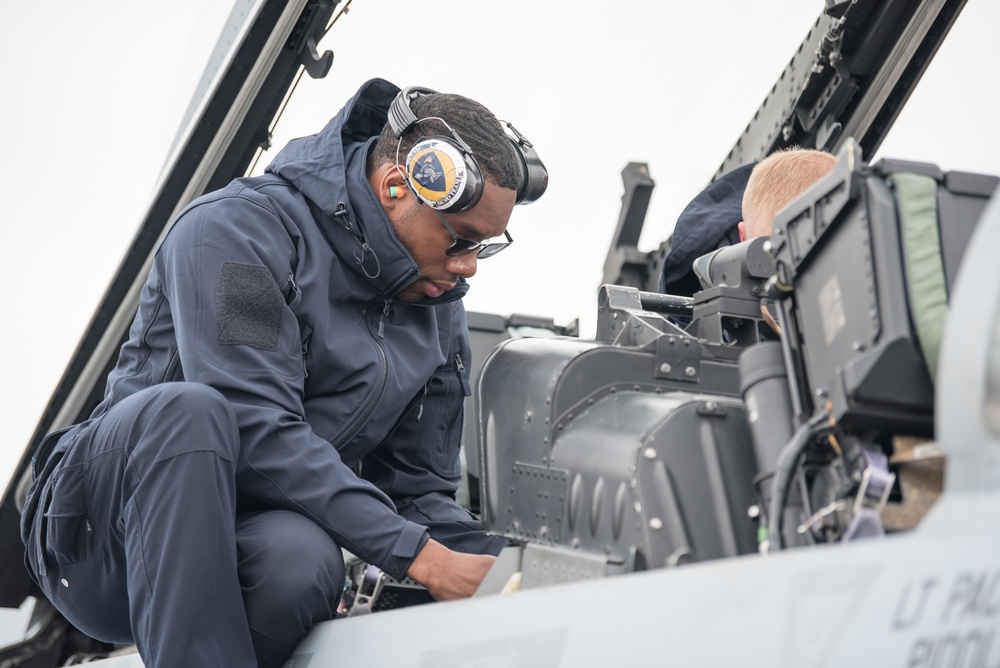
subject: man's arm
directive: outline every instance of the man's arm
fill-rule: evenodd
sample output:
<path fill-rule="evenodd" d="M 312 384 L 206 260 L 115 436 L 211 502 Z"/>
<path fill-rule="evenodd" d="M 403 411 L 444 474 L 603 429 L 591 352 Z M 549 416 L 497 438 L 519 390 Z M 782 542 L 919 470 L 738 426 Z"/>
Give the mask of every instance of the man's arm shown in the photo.
<path fill-rule="evenodd" d="M 469 597 L 474 594 L 497 558 L 492 556 L 460 553 L 451 550 L 431 539 L 424 545 L 411 564 L 406 575 L 426 587 L 436 600 L 450 600 Z"/>

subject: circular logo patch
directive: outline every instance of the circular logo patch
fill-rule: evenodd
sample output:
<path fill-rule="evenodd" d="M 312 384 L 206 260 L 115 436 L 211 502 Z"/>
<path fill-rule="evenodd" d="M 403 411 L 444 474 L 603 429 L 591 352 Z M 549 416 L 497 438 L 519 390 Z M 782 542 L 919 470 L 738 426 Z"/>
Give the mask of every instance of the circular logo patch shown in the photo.
<path fill-rule="evenodd" d="M 465 163 L 460 152 L 448 142 L 437 139 L 426 139 L 416 144 L 408 154 L 406 168 L 412 184 L 418 195 L 435 209 L 445 209 L 464 192 L 466 184 L 466 172 Z"/>

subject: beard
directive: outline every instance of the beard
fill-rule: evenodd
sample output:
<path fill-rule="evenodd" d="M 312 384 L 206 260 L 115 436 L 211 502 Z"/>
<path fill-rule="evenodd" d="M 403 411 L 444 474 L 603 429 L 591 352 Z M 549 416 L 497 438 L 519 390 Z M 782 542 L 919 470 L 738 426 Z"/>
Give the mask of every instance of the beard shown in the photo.
<path fill-rule="evenodd" d="M 417 283 L 420 279 L 418 278 L 417 280 L 400 290 L 393 298 L 399 301 L 413 303 L 419 302 L 428 298 L 427 296 L 421 292 Z"/>

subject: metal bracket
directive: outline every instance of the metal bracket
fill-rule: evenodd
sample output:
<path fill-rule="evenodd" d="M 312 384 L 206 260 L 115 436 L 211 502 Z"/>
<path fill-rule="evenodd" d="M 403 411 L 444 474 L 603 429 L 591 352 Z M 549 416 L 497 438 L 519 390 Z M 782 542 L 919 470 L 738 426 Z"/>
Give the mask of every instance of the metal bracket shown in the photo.
<path fill-rule="evenodd" d="M 700 378 L 701 348 L 695 339 L 684 337 L 677 337 L 668 335 L 657 338 L 656 345 L 654 376 L 658 378 L 687 382 L 698 383 Z"/>
<path fill-rule="evenodd" d="M 387 576 L 383 571 L 372 565 L 368 565 L 357 592 L 348 617 L 371 612 L 383 590 Z"/>

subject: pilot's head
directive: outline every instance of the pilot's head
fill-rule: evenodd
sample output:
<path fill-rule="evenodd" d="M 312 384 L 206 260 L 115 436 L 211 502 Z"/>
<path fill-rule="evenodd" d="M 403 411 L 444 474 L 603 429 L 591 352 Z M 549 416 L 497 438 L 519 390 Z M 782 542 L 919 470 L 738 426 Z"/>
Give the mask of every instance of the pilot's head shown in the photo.
<path fill-rule="evenodd" d="M 837 160 L 834 155 L 821 151 L 794 147 L 773 153 L 761 161 L 754 167 L 743 195 L 742 206 L 743 221 L 738 224 L 741 241 L 771 234 L 776 214 L 823 176 L 830 172 Z"/>

